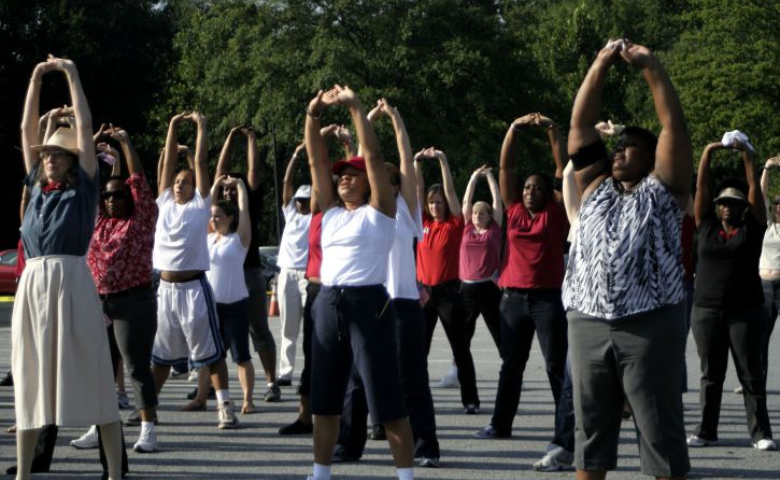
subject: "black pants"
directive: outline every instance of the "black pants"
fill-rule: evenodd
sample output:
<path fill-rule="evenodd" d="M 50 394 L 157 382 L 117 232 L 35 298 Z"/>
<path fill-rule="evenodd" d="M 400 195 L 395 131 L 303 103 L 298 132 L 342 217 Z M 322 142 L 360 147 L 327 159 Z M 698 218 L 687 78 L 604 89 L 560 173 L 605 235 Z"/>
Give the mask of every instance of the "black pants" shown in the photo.
<path fill-rule="evenodd" d="M 551 443 L 556 445 L 573 454 L 575 447 L 575 422 L 573 398 L 573 386 L 571 376 L 571 368 L 569 359 L 567 355 L 565 372 L 561 395 L 558 406 L 556 409 L 554 436 Z"/>
<path fill-rule="evenodd" d="M 743 394 L 748 423 L 748 429 L 753 442 L 772 437 L 766 402 L 766 390 L 762 370 L 762 352 L 766 323 L 765 313 L 762 306 L 739 308 L 717 309 L 694 306 L 691 325 L 699 356 L 702 374 L 700 399 L 701 409 L 701 421 L 694 433 L 701 438 L 708 440 L 718 440 L 718 427 L 724 381 L 727 369 L 729 349 L 731 351 L 739 381 L 743 388 Z"/>
<path fill-rule="evenodd" d="M 505 289 L 500 305 L 502 326 L 501 337 L 502 362 L 494 412 L 491 424 L 500 435 L 510 435 L 514 418 L 518 408 L 524 371 L 530 352 L 535 332 L 537 334 L 541 350 L 545 360 L 547 373 L 557 411 L 563 385 L 565 365 L 567 353 L 567 323 L 559 290 L 525 290 Z"/>
<path fill-rule="evenodd" d="M 771 281 L 762 280 L 762 284 L 764 288 L 765 304 L 764 303 L 767 316 L 767 322 L 764 336 L 764 340 L 762 354 L 762 366 L 764 381 L 766 383 L 768 371 L 768 366 L 769 346 L 771 337 L 777 318 L 780 313 L 780 279 Z"/>
<path fill-rule="evenodd" d="M 104 297 L 102 301 L 103 312 L 113 321 L 110 330 L 109 340 L 115 379 L 119 372 L 117 371 L 119 359 L 123 359 L 128 370 L 135 398 L 139 409 L 143 409 L 157 406 L 158 402 L 154 380 L 150 366 L 152 349 L 157 329 L 157 304 L 154 290 L 150 288 L 118 297 L 114 296 Z"/>
<path fill-rule="evenodd" d="M 403 392 L 415 443 L 414 450 L 414 457 L 440 458 L 439 444 L 437 436 L 434 406 L 430 389 L 424 340 L 425 336 L 425 323 L 418 300 L 404 299 L 394 299 L 393 303 L 396 313 L 399 367 Z M 353 369 L 346 395 L 341 419 L 338 445 L 342 447 L 345 454 L 356 457 L 362 456 L 366 441 L 368 407 L 362 381 L 357 370 Z"/>
<path fill-rule="evenodd" d="M 301 395 L 309 396 L 311 391 L 311 374 L 312 352 L 312 339 L 313 331 L 312 308 L 321 288 L 320 284 L 308 282 L 306 289 L 307 295 L 303 315 L 303 347 L 304 365 L 299 379 L 298 394 Z"/>
<path fill-rule="evenodd" d="M 452 349 L 455 362 L 458 369 L 458 375 L 461 391 L 461 399 L 464 406 L 471 405 L 479 406 L 480 402 L 476 382 L 475 368 L 469 346 L 466 330 L 465 305 L 459 291 L 460 287 L 460 281 L 450 281 L 436 286 L 426 287 L 430 297 L 423 309 L 426 322 L 426 354 L 429 353 L 436 324 L 439 318 Z"/>
<path fill-rule="evenodd" d="M 497 285 L 492 281 L 483 281 L 485 282 L 471 283 L 463 282 L 461 285 L 461 292 L 466 310 L 466 332 L 469 348 L 475 332 L 477 319 L 481 314 L 500 354 L 500 337 L 501 331 L 499 306 L 501 299 L 501 291 Z"/>

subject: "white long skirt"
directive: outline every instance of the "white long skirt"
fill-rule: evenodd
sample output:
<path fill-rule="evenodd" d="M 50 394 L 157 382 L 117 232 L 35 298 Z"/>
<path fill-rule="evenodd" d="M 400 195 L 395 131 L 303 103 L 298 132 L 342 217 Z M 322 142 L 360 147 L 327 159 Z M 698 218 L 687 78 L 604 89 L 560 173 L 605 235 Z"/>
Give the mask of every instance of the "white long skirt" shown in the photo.
<path fill-rule="evenodd" d="M 98 294 L 84 257 L 62 255 L 40 257 L 29 260 L 20 279 L 14 303 L 12 322 L 12 369 L 14 381 L 16 425 L 18 429 L 40 428 L 45 425 L 76 426 L 100 425 L 120 421 L 114 386 L 113 371 L 105 323 Z"/>

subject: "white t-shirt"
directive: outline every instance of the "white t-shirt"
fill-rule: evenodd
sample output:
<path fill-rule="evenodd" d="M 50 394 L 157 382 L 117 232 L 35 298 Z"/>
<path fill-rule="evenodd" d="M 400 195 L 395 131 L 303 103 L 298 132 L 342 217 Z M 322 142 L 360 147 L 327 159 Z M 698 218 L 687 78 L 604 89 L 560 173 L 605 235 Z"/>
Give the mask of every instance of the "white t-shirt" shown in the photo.
<path fill-rule="evenodd" d="M 293 199 L 284 207 L 283 212 L 285 220 L 285 226 L 281 241 L 277 263 L 280 268 L 297 269 L 305 269 L 307 264 L 308 254 L 309 229 L 312 215 L 310 214 L 304 215 L 298 212 L 295 205 L 295 199 Z"/>
<path fill-rule="evenodd" d="M 413 245 L 414 238 L 422 238 L 422 217 L 419 206 L 415 215 L 412 215 L 408 206 L 402 195 L 398 195 L 396 199 L 397 209 L 395 238 L 390 252 L 389 259 L 386 287 L 391 298 L 397 298 L 419 300 L 419 295 L 416 282 L 416 269 Z"/>
<path fill-rule="evenodd" d="M 780 225 L 770 220 L 768 222 L 768 226 L 765 232 L 759 264 L 760 269 L 780 270 Z M 772 215 L 771 209 L 768 214 Z"/>
<path fill-rule="evenodd" d="M 206 274 L 213 291 L 216 302 L 228 304 L 237 302 L 249 296 L 245 281 L 243 266 L 248 249 L 242 245 L 238 233 L 234 232 L 219 238 L 217 233 L 208 234 L 208 245 L 210 260 L 210 269 Z"/>
<path fill-rule="evenodd" d="M 323 257 L 321 269 L 322 284 L 326 286 L 365 286 L 386 283 L 390 250 L 395 239 L 396 219 L 388 217 L 367 204 L 351 211 L 341 207 L 332 208 L 324 214 L 322 222 L 322 241 Z"/>
<path fill-rule="evenodd" d="M 191 201 L 181 205 L 176 203 L 173 196 L 172 189 L 168 187 L 156 200 L 159 210 L 155 233 L 153 253 L 153 265 L 155 269 L 162 271 L 177 271 L 196 270 L 207 271 L 209 267 L 209 256 L 206 238 L 211 204 L 210 196 L 202 197 L 196 188 Z"/>

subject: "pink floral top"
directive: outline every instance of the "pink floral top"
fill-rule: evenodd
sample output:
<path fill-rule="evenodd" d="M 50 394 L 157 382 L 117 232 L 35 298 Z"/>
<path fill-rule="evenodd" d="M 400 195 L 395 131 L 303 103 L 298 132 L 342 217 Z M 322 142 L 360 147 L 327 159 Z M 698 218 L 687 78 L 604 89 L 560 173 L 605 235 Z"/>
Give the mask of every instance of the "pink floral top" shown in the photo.
<path fill-rule="evenodd" d="M 115 293 L 151 282 L 152 276 L 152 250 L 158 209 L 150 188 L 142 173 L 135 173 L 128 178 L 126 182 L 130 189 L 134 203 L 133 213 L 127 218 L 111 218 L 100 208 L 87 257 L 87 261 L 99 293 L 104 294 Z"/>

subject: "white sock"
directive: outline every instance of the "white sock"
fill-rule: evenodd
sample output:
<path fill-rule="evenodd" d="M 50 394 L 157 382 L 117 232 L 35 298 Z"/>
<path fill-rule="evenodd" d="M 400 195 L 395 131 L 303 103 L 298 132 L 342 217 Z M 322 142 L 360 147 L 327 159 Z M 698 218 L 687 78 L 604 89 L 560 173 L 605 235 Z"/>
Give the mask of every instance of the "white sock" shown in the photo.
<path fill-rule="evenodd" d="M 222 405 L 227 402 L 230 402 L 230 398 L 229 389 L 225 388 L 227 389 L 221 389 L 216 391 L 216 395 L 218 402 L 219 405 Z"/>
<path fill-rule="evenodd" d="M 411 466 L 407 468 L 398 468 L 396 469 L 399 480 L 413 480 L 414 478 L 414 473 L 413 475 L 414 470 Z"/>
<path fill-rule="evenodd" d="M 275 385 L 274 384 L 272 381 L 271 383 L 267 383 L 267 388 L 269 388 Z"/>
<path fill-rule="evenodd" d="M 455 364 L 451 364 L 451 366 L 450 370 L 447 375 L 447 376 L 452 377 L 457 377 L 458 375 L 458 370 L 456 365 Z"/>
<path fill-rule="evenodd" d="M 331 480 L 331 466 L 314 463 L 313 470 L 313 477 L 317 480 Z"/>
<path fill-rule="evenodd" d="M 141 426 L 142 430 L 154 430 L 154 424 L 153 420 L 152 422 L 141 421 Z"/>

